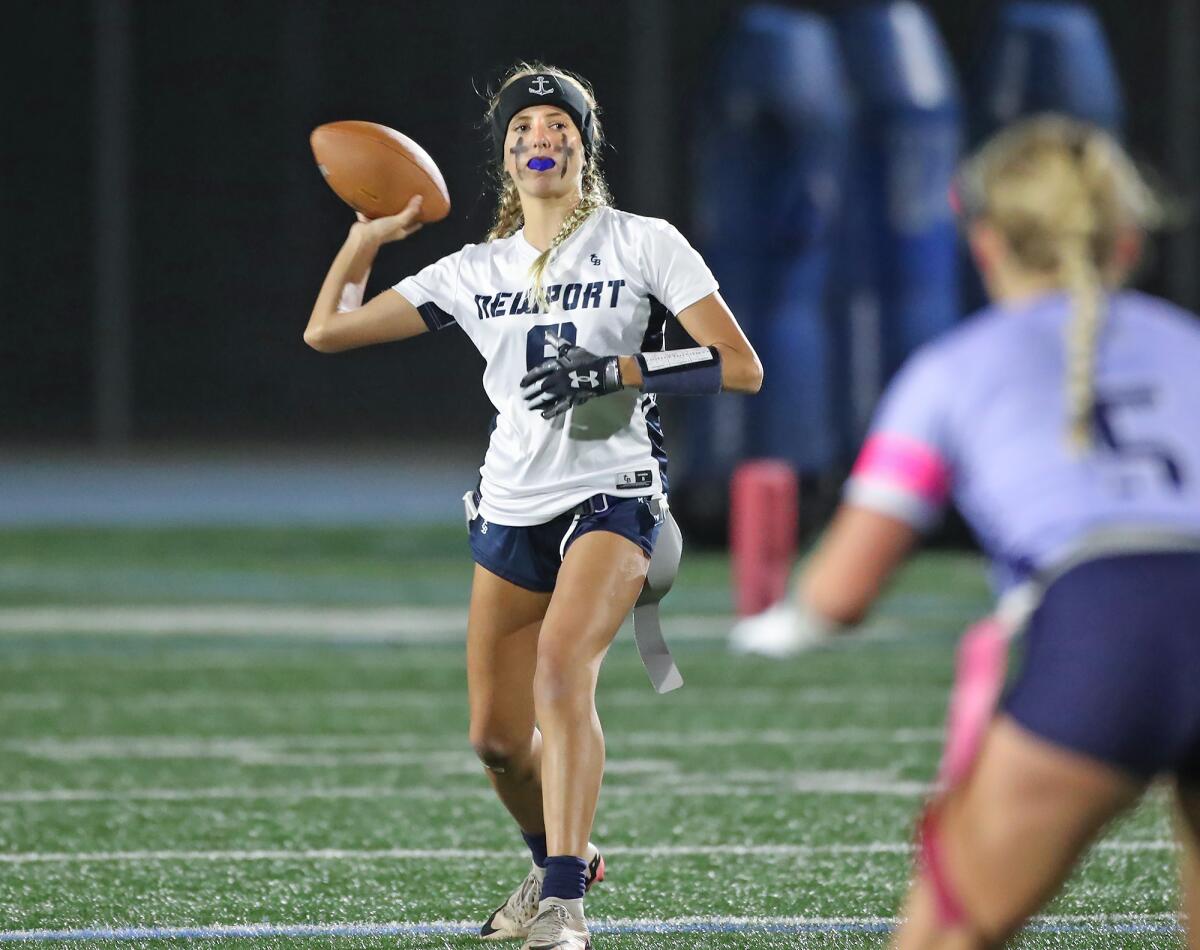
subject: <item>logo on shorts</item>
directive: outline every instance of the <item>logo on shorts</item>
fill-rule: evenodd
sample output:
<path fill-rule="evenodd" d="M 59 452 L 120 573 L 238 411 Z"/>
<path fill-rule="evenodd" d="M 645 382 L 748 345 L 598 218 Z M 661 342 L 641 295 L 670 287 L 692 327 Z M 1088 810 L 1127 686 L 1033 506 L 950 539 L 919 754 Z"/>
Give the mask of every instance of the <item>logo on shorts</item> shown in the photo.
<path fill-rule="evenodd" d="M 535 83 L 528 88 L 528 92 L 541 96 L 549 95 L 555 92 L 554 86 L 548 83 L 545 76 L 540 75 L 536 77 Z"/>
<path fill-rule="evenodd" d="M 591 371 L 586 374 L 582 374 L 576 371 L 571 371 L 569 375 L 572 387 L 578 389 L 585 387 L 591 389 L 598 388 L 599 384 L 599 375 L 598 371 Z"/>
<path fill-rule="evenodd" d="M 647 488 L 652 486 L 653 482 L 652 472 L 648 470 L 642 470 L 640 471 L 619 473 L 616 478 L 616 488 L 621 489 Z"/>

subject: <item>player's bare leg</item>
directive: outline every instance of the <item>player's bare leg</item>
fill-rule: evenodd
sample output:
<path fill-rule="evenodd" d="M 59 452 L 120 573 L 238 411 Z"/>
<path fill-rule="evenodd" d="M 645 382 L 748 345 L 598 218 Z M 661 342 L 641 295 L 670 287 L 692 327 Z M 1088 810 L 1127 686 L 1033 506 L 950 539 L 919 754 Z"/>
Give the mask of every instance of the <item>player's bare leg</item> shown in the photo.
<path fill-rule="evenodd" d="M 543 733 L 542 783 L 546 832 L 549 854 L 585 856 L 598 798 L 605 758 L 603 735 L 595 707 L 595 689 L 602 658 L 642 590 L 649 559 L 638 545 L 612 532 L 593 531 L 576 540 L 567 551 L 540 635 L 534 693 L 537 718 Z"/>
<path fill-rule="evenodd" d="M 1084 850 L 1109 820 L 1137 800 L 1145 784 L 1100 762 L 1055 746 L 1024 730 L 1010 718 L 1002 717 L 990 729 L 976 766 L 964 786 L 952 792 L 940 808 L 936 833 L 941 875 L 964 920 L 956 924 L 944 924 L 929 872 L 923 872 L 910 891 L 902 924 L 891 942 L 894 950 L 975 950 L 1000 946 L 1058 890 Z"/>
<path fill-rule="evenodd" d="M 595 707 L 595 691 L 601 660 L 641 591 L 650 559 L 637 544 L 609 531 L 594 531 L 579 538 L 568 549 L 540 632 L 534 688 L 535 708 L 543 736 L 542 778 L 547 850 L 547 869 L 537 916 L 532 922 L 523 950 L 592 950 L 583 911 L 582 900 L 589 876 L 596 872 L 588 860 L 588 838 L 596 810 L 605 758 L 603 735 Z"/>
<path fill-rule="evenodd" d="M 542 737 L 535 724 L 533 685 L 542 620 L 552 595 L 534 592 L 510 583 L 476 564 L 468 626 L 467 663 L 471 723 L 470 739 L 496 792 L 529 840 L 545 834 L 542 797 L 541 766 Z M 488 939 L 526 938 L 537 914 L 545 872 L 536 856 L 534 866 L 513 892 L 483 923 L 479 935 Z M 603 862 L 595 848 L 585 844 L 585 860 L 588 865 L 587 885 L 603 877 Z"/>
<path fill-rule="evenodd" d="M 535 726 L 533 683 L 537 657 L 539 629 L 550 601 L 550 594 L 535 592 L 519 587 L 476 565 L 472 587 L 467 637 L 467 669 L 470 716 L 470 741 L 499 797 L 523 831 L 529 834 L 544 833 L 541 778 L 541 736 Z"/>
<path fill-rule="evenodd" d="M 1179 784 L 1176 788 L 1177 822 L 1182 849 L 1180 857 L 1182 911 L 1186 918 L 1188 950 L 1200 950 L 1200 784 Z"/>

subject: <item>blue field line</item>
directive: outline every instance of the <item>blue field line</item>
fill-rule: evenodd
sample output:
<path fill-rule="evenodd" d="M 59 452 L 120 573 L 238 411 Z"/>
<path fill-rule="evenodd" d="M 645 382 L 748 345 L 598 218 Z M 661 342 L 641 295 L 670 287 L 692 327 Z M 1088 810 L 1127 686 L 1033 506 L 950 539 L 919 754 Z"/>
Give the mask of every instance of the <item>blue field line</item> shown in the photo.
<path fill-rule="evenodd" d="M 201 940 L 239 938 L 327 938 L 469 936 L 478 933 L 478 923 L 444 921 L 428 923 L 261 924 L 173 927 L 88 928 L 61 930 L 0 931 L 0 943 L 69 941 L 78 940 L 128 941 L 180 939 Z M 838 933 L 860 934 L 887 933 L 896 921 L 884 918 L 730 918 L 712 917 L 659 921 L 649 920 L 593 921 L 590 930 L 598 935 L 728 933 L 766 933 L 807 934 Z M 1129 934 L 1177 934 L 1182 931 L 1173 915 L 1043 918 L 1033 921 L 1026 930 L 1036 933 L 1106 935 Z"/>

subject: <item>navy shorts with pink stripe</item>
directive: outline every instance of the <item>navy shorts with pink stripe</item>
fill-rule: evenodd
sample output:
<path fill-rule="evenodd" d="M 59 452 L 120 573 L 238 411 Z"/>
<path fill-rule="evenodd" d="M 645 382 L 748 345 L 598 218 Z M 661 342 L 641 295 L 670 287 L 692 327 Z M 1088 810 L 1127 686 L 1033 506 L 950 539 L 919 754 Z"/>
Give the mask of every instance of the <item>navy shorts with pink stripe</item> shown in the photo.
<path fill-rule="evenodd" d="M 1055 744 L 1089 756 L 1145 779 L 1164 772 L 1200 784 L 1200 552 L 1164 552 L 1104 557 L 1081 564 L 1054 581 L 1032 618 L 1025 634 L 1023 666 L 1003 701 L 1003 709 L 1025 728 Z"/>

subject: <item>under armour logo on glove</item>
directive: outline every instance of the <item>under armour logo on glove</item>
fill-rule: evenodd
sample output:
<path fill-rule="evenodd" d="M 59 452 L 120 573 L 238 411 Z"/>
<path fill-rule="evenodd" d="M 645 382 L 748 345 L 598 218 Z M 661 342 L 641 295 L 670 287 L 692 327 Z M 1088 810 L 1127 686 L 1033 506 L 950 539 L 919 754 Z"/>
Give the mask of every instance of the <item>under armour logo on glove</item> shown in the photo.
<path fill-rule="evenodd" d="M 599 378 L 599 373 L 596 371 L 592 371 L 584 375 L 572 370 L 569 374 L 572 387 L 576 389 L 584 388 L 593 389 L 599 387 L 600 383 Z"/>
<path fill-rule="evenodd" d="M 618 356 L 598 356 L 547 330 L 546 341 L 556 350 L 556 355 L 544 361 L 526 374 L 521 381 L 521 394 L 530 410 L 540 410 L 543 418 L 551 419 L 591 398 L 620 390 L 622 386 Z"/>

